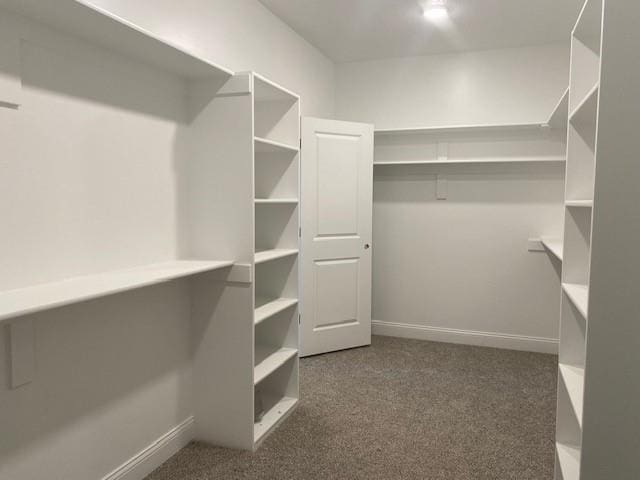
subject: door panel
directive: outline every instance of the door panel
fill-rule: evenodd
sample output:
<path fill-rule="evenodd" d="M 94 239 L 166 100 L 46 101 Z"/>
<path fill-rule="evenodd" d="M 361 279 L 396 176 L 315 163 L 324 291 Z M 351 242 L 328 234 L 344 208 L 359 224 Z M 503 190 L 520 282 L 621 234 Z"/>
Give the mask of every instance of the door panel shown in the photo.
<path fill-rule="evenodd" d="M 373 125 L 312 118 L 303 118 L 302 123 L 301 213 L 302 221 L 302 292 L 300 341 L 301 355 L 310 355 L 371 344 L 371 257 L 372 215 L 373 151 Z"/>

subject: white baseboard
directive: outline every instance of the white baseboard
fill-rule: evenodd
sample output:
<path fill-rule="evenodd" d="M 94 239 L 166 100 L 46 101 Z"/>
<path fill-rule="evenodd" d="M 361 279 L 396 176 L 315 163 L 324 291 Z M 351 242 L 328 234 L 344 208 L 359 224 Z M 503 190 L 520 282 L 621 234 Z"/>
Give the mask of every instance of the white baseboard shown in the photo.
<path fill-rule="evenodd" d="M 374 335 L 397 337 L 451 343 L 535 352 L 553 354 L 558 354 L 558 340 L 550 338 L 523 336 L 507 334 L 461 330 L 381 321 L 373 320 L 372 329 Z"/>
<path fill-rule="evenodd" d="M 104 480 L 142 480 L 172 456 L 194 439 L 195 434 L 194 421 L 193 415 L 162 436 L 119 467 L 101 479 Z"/>

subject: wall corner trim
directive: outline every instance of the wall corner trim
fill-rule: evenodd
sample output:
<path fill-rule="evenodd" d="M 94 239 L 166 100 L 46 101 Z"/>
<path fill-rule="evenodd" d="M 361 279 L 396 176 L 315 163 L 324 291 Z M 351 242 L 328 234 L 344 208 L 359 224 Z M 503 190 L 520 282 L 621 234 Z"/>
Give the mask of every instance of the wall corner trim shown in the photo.
<path fill-rule="evenodd" d="M 191 416 L 163 435 L 123 464 L 102 478 L 101 480 L 142 480 L 173 455 L 195 438 L 195 424 L 194 417 Z"/>
<path fill-rule="evenodd" d="M 551 354 L 557 354 L 559 340 L 551 338 L 524 336 L 498 333 L 451 329 L 445 328 L 372 320 L 372 329 L 374 335 L 397 337 L 449 343 L 461 344 L 506 349 Z"/>

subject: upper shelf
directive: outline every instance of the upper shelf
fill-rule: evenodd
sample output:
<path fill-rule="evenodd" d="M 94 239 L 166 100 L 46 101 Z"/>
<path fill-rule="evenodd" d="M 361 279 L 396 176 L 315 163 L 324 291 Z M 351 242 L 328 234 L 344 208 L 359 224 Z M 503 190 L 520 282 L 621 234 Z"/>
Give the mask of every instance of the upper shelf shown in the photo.
<path fill-rule="evenodd" d="M 375 161 L 374 166 L 426 165 L 460 164 L 486 164 L 523 163 L 565 162 L 565 157 L 559 156 L 555 157 L 527 158 L 504 158 L 482 159 L 457 159 L 435 160 L 421 160 L 415 161 L 411 160 L 407 161 Z"/>
<path fill-rule="evenodd" d="M 419 127 L 388 129 L 376 129 L 374 134 L 379 136 L 392 135 L 430 134 L 451 133 L 480 132 L 488 132 L 504 130 L 526 130 L 546 128 L 549 125 L 541 123 L 526 123 L 522 124 L 489 124 L 467 125 L 441 126 Z"/>
<path fill-rule="evenodd" d="M 99 7 L 91 4 L 85 0 L 59 0 L 53 1 L 31 0 L 0 0 L 0 7 L 69 33 L 80 38 L 188 78 L 193 79 L 218 79 L 222 82 L 232 76 L 234 72 L 193 54 L 184 49 L 162 39 L 139 26 Z"/>
<path fill-rule="evenodd" d="M 229 261 L 212 261 L 178 260 L 133 268 L 77 277 L 59 281 L 17 289 L 0 292 L 0 321 L 11 318 L 72 304 L 176 279 L 205 272 L 232 266 L 235 262 Z"/>

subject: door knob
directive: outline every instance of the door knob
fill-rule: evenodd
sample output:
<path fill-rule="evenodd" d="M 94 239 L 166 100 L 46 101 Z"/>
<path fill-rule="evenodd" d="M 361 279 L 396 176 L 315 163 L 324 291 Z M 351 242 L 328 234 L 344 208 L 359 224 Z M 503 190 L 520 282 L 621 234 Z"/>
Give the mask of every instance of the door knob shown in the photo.
<path fill-rule="evenodd" d="M 364 245 L 364 249 L 366 250 L 370 248 L 370 243 L 369 245 L 368 243 Z"/>

